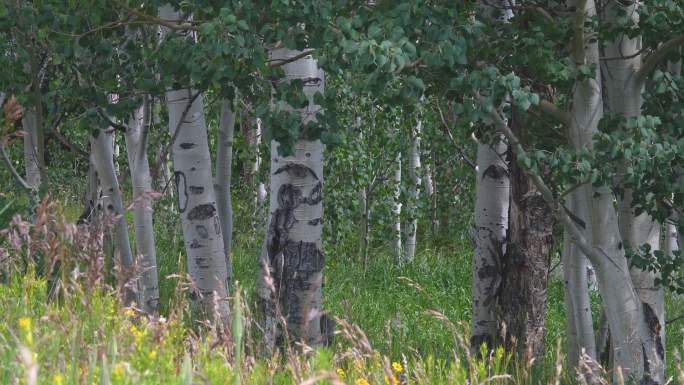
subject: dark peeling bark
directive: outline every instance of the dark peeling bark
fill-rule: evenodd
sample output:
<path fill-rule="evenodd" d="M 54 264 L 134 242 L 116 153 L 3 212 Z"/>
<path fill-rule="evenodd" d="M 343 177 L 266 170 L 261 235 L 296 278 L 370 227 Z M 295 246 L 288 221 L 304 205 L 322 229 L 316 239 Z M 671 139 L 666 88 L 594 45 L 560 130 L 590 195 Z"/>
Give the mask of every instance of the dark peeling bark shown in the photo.
<path fill-rule="evenodd" d="M 291 157 L 281 157 L 276 153 L 272 154 L 272 185 L 271 212 L 261 269 L 273 286 L 261 292 L 262 302 L 261 306 L 266 318 L 267 338 L 272 345 L 283 346 L 287 340 L 294 341 L 301 341 L 311 346 L 328 343 L 330 335 L 329 321 L 322 313 L 321 305 L 323 278 L 323 270 L 325 259 L 322 251 L 320 235 L 322 227 L 322 144 L 318 142 L 299 141 L 295 155 Z M 286 328 L 279 322 L 284 319 Z M 275 144 L 272 151 L 277 151 Z"/>
<path fill-rule="evenodd" d="M 505 256 L 502 260 L 502 280 L 498 298 L 499 321 L 505 325 L 505 335 L 500 335 L 507 350 L 516 350 L 519 358 L 527 360 L 542 356 L 544 347 L 545 321 L 547 305 L 547 291 L 550 256 L 553 245 L 553 215 L 539 192 L 517 163 L 511 161 L 511 202 L 510 206 L 508 243 Z"/>

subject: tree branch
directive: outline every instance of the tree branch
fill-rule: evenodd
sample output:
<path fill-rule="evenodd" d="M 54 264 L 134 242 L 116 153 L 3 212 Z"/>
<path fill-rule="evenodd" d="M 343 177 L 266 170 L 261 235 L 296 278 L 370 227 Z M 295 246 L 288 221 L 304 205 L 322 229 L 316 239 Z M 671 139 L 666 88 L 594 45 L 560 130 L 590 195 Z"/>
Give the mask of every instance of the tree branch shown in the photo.
<path fill-rule="evenodd" d="M 7 153 L 6 148 L 7 141 L 5 137 L 0 143 L 0 155 L 5 164 L 16 181 L 23 189 L 32 191 L 36 189 L 32 186 L 21 176 L 13 165 Z"/>
<path fill-rule="evenodd" d="M 197 98 L 201 94 L 198 90 L 194 95 L 191 95 L 189 102 L 182 114 L 173 132 L 172 138 L 168 144 L 164 148 L 160 153 L 156 160 L 154 168 L 152 174 L 152 178 L 156 179 L 157 176 L 161 167 L 161 163 L 167 158 L 168 153 L 170 149 L 176 141 L 180 131 L 182 124 L 190 110 L 192 105 Z M 188 89 L 189 93 L 191 91 Z"/>
<path fill-rule="evenodd" d="M 565 126 L 568 126 L 571 120 L 571 118 L 568 112 L 560 108 L 552 102 L 542 99 L 537 107 L 539 110 L 551 116 L 557 120 L 557 121 Z"/>
<path fill-rule="evenodd" d="M 51 129 L 53 130 L 48 131 L 48 135 L 52 136 L 58 140 L 63 146 L 77 155 L 87 160 L 89 159 L 89 155 L 87 152 L 80 148 L 70 141 L 61 133 L 55 129 Z"/>
<path fill-rule="evenodd" d="M 591 261 L 598 264 L 603 256 L 600 251 L 593 247 L 586 239 L 584 235 L 575 222 L 561 204 L 555 198 L 550 189 L 538 174 L 534 173 L 523 165 L 521 165 L 521 169 L 530 179 L 540 192 L 543 198 L 552 209 L 554 216 L 560 220 L 570 235 L 572 240 Z M 507 139 L 514 152 L 517 156 L 528 156 L 517 137 L 502 119 L 496 111 L 492 111 L 488 115 L 492 120 L 497 130 L 501 132 Z"/>
<path fill-rule="evenodd" d="M 635 80 L 638 86 L 642 85 L 646 78 L 665 57 L 669 53 L 684 43 L 684 33 L 667 41 L 661 45 L 651 54 L 647 56 L 640 69 L 635 74 Z"/>
<path fill-rule="evenodd" d="M 311 49 L 302 52 L 292 57 L 285 59 L 269 59 L 267 62 L 269 63 L 269 67 L 273 68 L 282 66 L 283 65 L 296 61 L 307 56 L 308 56 L 314 52 L 314 51 L 315 50 Z"/>
<path fill-rule="evenodd" d="M 450 139 L 456 148 L 459 153 L 460 157 L 474 170 L 476 169 L 476 163 L 467 157 L 464 150 L 456 141 L 452 134 L 447 123 L 442 110 L 437 102 L 436 108 L 437 107 L 443 127 L 444 131 Z"/>

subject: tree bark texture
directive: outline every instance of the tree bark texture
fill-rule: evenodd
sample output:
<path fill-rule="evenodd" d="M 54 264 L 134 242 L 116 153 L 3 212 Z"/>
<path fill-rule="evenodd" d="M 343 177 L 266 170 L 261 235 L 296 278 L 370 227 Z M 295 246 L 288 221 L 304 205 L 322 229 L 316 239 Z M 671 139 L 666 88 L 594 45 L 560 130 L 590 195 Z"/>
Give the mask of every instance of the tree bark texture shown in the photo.
<path fill-rule="evenodd" d="M 196 91 L 188 89 L 166 91 L 171 135 L 178 128 L 177 138 L 172 147 L 175 182 L 188 262 L 188 270 L 196 289 L 194 298 L 206 316 L 213 317 L 217 311 L 221 323 L 226 322 L 229 310 L 227 301 L 228 279 L 221 225 L 218 213 L 213 183 L 212 170 L 207 135 L 207 129 L 204 117 L 202 95 L 196 96 Z"/>
<path fill-rule="evenodd" d="M 409 202 L 408 209 L 409 219 L 406 230 L 404 262 L 408 263 L 412 262 L 415 256 L 418 220 L 417 216 L 418 212 L 418 202 L 420 194 L 421 176 L 421 167 L 420 148 L 422 125 L 422 121 L 418 120 L 416 126 L 412 129 L 411 138 L 411 146 L 409 155 L 408 174 L 409 172 L 410 185 L 408 197 Z"/>
<path fill-rule="evenodd" d="M 145 97 L 142 106 L 135 111 L 130 120 L 125 136 L 129 167 L 133 186 L 134 212 L 134 222 L 136 239 L 137 263 L 140 274 L 138 284 L 139 307 L 148 315 L 155 316 L 159 314 L 159 295 L 156 246 L 153 221 L 152 192 L 152 181 L 147 152 L 147 136 L 149 132 L 150 107 L 149 97 Z"/>
<path fill-rule="evenodd" d="M 39 189 L 41 185 L 41 173 L 42 149 L 39 149 L 38 144 L 38 121 L 36 109 L 32 107 L 26 110 L 22 119 L 22 126 L 26 134 L 24 137 L 24 146 L 25 178 L 29 185 L 35 190 Z"/>
<path fill-rule="evenodd" d="M 547 303 L 547 289 L 551 252 L 553 245 L 553 214 L 540 193 L 516 162 L 511 162 L 510 168 L 511 174 L 510 178 L 511 192 L 509 218 L 508 242 L 502 264 L 502 279 L 498 299 L 500 319 L 505 325 L 505 335 L 501 336 L 508 350 L 517 349 L 518 357 L 524 358 L 526 362 L 533 358 L 540 358 L 544 350 L 545 323 Z"/>
<path fill-rule="evenodd" d="M 169 90 L 165 93 L 169 119 L 170 136 L 175 139 L 171 147 L 177 198 L 187 256 L 188 271 L 194 286 L 192 301 L 203 316 L 213 318 L 221 326 L 226 326 L 228 322 L 229 308 L 227 297 L 229 283 L 220 218 L 218 212 L 212 174 L 211 155 L 209 151 L 207 127 L 205 120 L 203 98 L 197 91 L 188 88 Z M 169 5 L 159 7 L 159 17 L 169 20 L 177 20 L 182 16 Z"/>
<path fill-rule="evenodd" d="M 506 252 L 506 243 L 509 217 L 510 177 L 506 159 L 507 145 L 501 138 L 496 138 L 492 144 L 479 143 L 477 153 L 475 220 L 475 248 L 473 257 L 472 284 L 473 311 L 470 342 L 472 352 L 479 354 L 481 344 L 486 344 L 490 350 L 497 343 L 499 326 L 496 315 L 497 297 L 502 278 L 502 261 Z"/>
<path fill-rule="evenodd" d="M 642 66 L 641 43 L 641 36 L 631 37 L 622 35 L 604 44 L 604 54 L 618 59 L 604 62 L 605 75 L 604 81 L 609 111 L 630 118 L 640 116 L 643 102 L 641 94 L 643 85 L 636 75 Z M 643 379 L 660 385 L 665 382 L 664 364 L 665 360 L 664 337 L 664 290 L 655 284 L 656 274 L 633 267 L 630 270 L 631 279 L 638 299 L 645 325 L 641 323 L 639 333 L 650 343 L 642 345 L 642 367 L 639 372 L 643 371 Z M 619 226 L 623 244 L 635 250 L 643 244 L 648 243 L 654 251 L 659 247 L 660 225 L 645 213 L 638 215 L 631 208 L 632 204 L 631 191 L 628 189 L 620 201 Z M 631 17 L 637 18 L 637 3 L 622 4 L 615 2 L 607 5 L 603 19 L 608 23 L 618 23 L 624 11 Z M 618 343 L 618 337 L 611 324 L 611 335 L 615 337 L 613 341 Z M 616 365 L 620 365 L 618 357 L 616 353 Z"/>
<path fill-rule="evenodd" d="M 281 347 L 286 340 L 302 342 L 312 347 L 329 342 L 331 332 L 328 319 L 322 313 L 323 268 L 325 263 L 321 240 L 323 213 L 322 195 L 323 181 L 323 144 L 317 139 L 299 138 L 294 147 L 294 154 L 287 156 L 281 155 L 277 141 L 271 142 L 270 199 L 269 222 L 266 235 L 265 254 L 261 259 L 260 290 L 265 327 L 272 330 L 265 330 L 267 345 L 272 343 Z M 324 90 L 324 75 L 311 55 L 283 65 L 286 83 L 294 79 L 304 80 L 304 92 L 310 100 L 307 107 L 297 109 L 286 107 L 300 114 L 302 125 L 315 120 L 315 115 L 321 108 L 313 102 L 313 95 Z M 276 49 L 271 52 L 272 59 L 288 59 L 301 52 L 287 49 Z"/>
<path fill-rule="evenodd" d="M 221 113 L 219 125 L 217 152 L 216 179 L 215 187 L 217 198 L 217 204 L 219 217 L 221 222 L 221 226 L 228 280 L 229 283 L 233 281 L 231 249 L 233 226 L 233 215 L 231 189 L 232 175 L 232 153 L 235 122 L 235 115 L 232 109 L 231 100 L 223 100 L 221 106 Z"/>
<path fill-rule="evenodd" d="M 125 210 L 122 195 L 115 170 L 113 154 L 114 130 L 110 127 L 96 132 L 91 138 L 91 152 L 93 161 L 100 183 L 105 216 L 114 219 L 114 245 L 115 253 L 114 258 L 118 260 L 120 265 L 119 280 L 123 288 L 124 302 L 126 306 L 131 305 L 135 300 L 136 294 L 132 287 L 133 283 L 128 275 L 132 273 L 134 261 L 129 238 L 128 227 L 125 217 Z"/>

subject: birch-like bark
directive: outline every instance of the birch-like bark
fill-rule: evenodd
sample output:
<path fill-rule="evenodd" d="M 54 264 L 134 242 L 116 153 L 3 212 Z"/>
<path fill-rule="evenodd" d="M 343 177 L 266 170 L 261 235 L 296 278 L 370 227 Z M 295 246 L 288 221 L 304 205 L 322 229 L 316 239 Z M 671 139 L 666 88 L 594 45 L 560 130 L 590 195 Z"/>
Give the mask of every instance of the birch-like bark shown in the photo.
<path fill-rule="evenodd" d="M 402 247 L 403 243 L 402 240 L 401 211 L 402 207 L 401 198 L 402 164 L 402 158 L 400 150 L 396 155 L 395 160 L 394 185 L 394 193 L 393 197 L 394 201 L 393 210 L 394 217 L 393 230 L 393 248 L 397 262 L 400 264 L 403 257 Z"/>
<path fill-rule="evenodd" d="M 322 200 L 323 166 L 323 145 L 319 139 L 299 138 L 294 147 L 294 154 L 285 157 L 279 153 L 279 143 L 272 141 L 271 146 L 270 216 L 266 239 L 266 258 L 262 258 L 260 280 L 267 282 L 260 285 L 271 289 L 260 291 L 266 326 L 278 323 L 278 313 L 282 314 L 287 329 L 277 328 L 275 335 L 267 336 L 267 345 L 269 339 L 278 345 L 282 345 L 286 338 L 292 341 L 301 341 L 310 346 L 316 346 L 328 342 L 330 335 L 327 318 L 322 314 L 322 298 L 324 258 L 321 241 L 323 208 Z M 313 95 L 324 90 L 324 74 L 310 55 L 283 65 L 286 83 L 294 79 L 304 80 L 304 92 L 309 99 L 309 106 L 297 109 L 282 104 L 281 108 L 299 112 L 303 126 L 316 119 L 315 114 L 320 112 L 320 107 L 313 102 Z M 288 60 L 301 52 L 288 49 L 271 50 L 271 58 L 277 60 Z"/>
<path fill-rule="evenodd" d="M 217 202 L 218 213 L 220 218 L 227 272 L 228 282 L 232 282 L 232 262 L 231 251 L 233 224 L 232 198 L 231 193 L 232 171 L 232 152 L 235 122 L 235 115 L 232 109 L 231 101 L 226 99 L 221 102 L 221 114 L 219 124 L 216 165 L 216 176 L 215 187 Z"/>
<path fill-rule="evenodd" d="M 564 247 L 562 253 L 562 259 L 564 279 L 564 287 L 566 311 L 566 326 L 568 349 L 568 364 L 572 371 L 577 370 L 583 355 L 586 354 L 591 360 L 596 360 L 596 343 L 594 333 L 588 284 L 587 268 L 588 266 L 586 257 L 576 245 L 572 243 L 570 234 L 565 230 L 564 235 Z M 586 238 L 590 239 L 591 232 L 587 218 L 586 207 L 583 194 L 579 191 L 574 191 L 569 194 L 568 210 L 585 223 L 584 233 Z M 591 374 L 583 372 L 584 376 Z"/>
<path fill-rule="evenodd" d="M 649 334 L 641 304 L 634 290 L 631 280 L 617 218 L 617 213 L 613 203 L 613 195 L 606 185 L 598 187 L 586 185 L 580 188 L 583 192 L 587 205 L 588 220 L 591 226 L 593 250 L 591 256 L 593 265 L 596 270 L 599 286 L 611 333 L 615 365 L 620 368 L 625 378 L 639 381 L 654 380 L 649 374 L 663 362 L 649 352 L 655 353 L 655 339 Z M 569 129 L 569 136 L 575 147 L 592 146 L 592 136 L 597 132 L 598 122 L 603 115 L 600 82 L 600 74 L 597 70 L 596 77 L 580 81 L 575 87 Z M 585 35 L 585 19 L 596 14 L 594 0 L 579 0 L 573 26 L 575 33 L 575 40 L 573 46 L 573 57 L 577 65 L 590 64 L 598 65 L 598 46 L 594 39 Z"/>
<path fill-rule="evenodd" d="M 114 233 L 114 240 L 115 258 L 120 262 L 119 281 L 123 286 L 124 302 L 127 307 L 135 301 L 135 291 L 132 287 L 131 275 L 134 261 L 130 243 L 122 195 L 115 170 L 113 154 L 114 129 L 110 127 L 97 131 L 91 138 L 91 151 L 93 163 L 97 173 L 102 191 L 105 216 L 110 216 L 115 220 Z"/>
<path fill-rule="evenodd" d="M 173 159 L 175 183 L 186 251 L 188 260 L 188 271 L 193 281 L 194 289 L 193 302 L 205 317 L 213 318 L 220 325 L 227 326 L 229 311 L 227 296 L 229 282 L 220 220 L 218 214 L 212 174 L 211 157 L 209 150 L 207 128 L 204 114 L 203 97 L 197 91 L 188 88 L 166 91 L 165 95 L 169 117 L 169 129 L 172 138 L 178 132 L 171 149 Z M 159 8 L 159 17 L 168 20 L 178 20 L 181 15 L 168 5 Z"/>
<path fill-rule="evenodd" d="M 34 190 L 39 190 L 41 183 L 41 167 L 39 162 L 38 133 L 38 121 L 36 109 L 32 107 L 25 110 L 22 120 L 22 126 L 26 134 L 24 137 L 24 151 L 25 173 L 25 179 L 32 188 Z"/>
<path fill-rule="evenodd" d="M 505 160 L 508 145 L 498 136 L 492 144 L 478 142 L 476 178 L 475 225 L 475 248 L 473 258 L 472 283 L 473 311 L 471 331 L 471 350 L 478 355 L 483 343 L 491 350 L 497 342 L 498 326 L 496 314 L 497 291 L 501 282 L 502 259 L 505 253 L 506 238 L 508 229 L 509 213 L 510 182 L 508 166 Z"/>
<path fill-rule="evenodd" d="M 474 236 L 475 245 L 472 263 L 472 318 L 470 344 L 471 352 L 475 355 L 479 355 L 481 345 L 485 344 L 488 350 L 494 349 L 495 345 L 499 344 L 499 322 L 497 312 L 498 293 L 502 282 L 503 259 L 506 252 L 507 236 L 509 225 L 510 185 L 510 175 L 506 157 L 508 146 L 504 139 L 497 133 L 491 142 L 479 139 L 477 150 L 475 191 Z M 479 3 L 488 18 L 493 22 L 494 17 L 505 23 L 513 16 L 506 0 L 495 1 L 495 8 L 486 2 Z"/>
<path fill-rule="evenodd" d="M 437 198 L 433 172 L 433 168 L 431 167 L 431 163 L 427 162 L 425 166 L 425 174 L 424 183 L 429 204 L 430 208 L 431 232 L 434 236 L 436 234 L 439 228 L 439 221 L 437 215 Z"/>
<path fill-rule="evenodd" d="M 605 55 L 617 59 L 604 62 L 606 75 L 605 82 L 608 109 L 613 113 L 620 114 L 626 118 L 633 118 L 641 115 L 643 100 L 641 94 L 643 85 L 636 75 L 642 66 L 641 45 L 641 38 L 623 35 L 604 44 Z M 664 339 L 664 289 L 655 284 L 656 274 L 632 266 L 630 270 L 633 285 L 641 305 L 647 328 L 647 333 L 653 341 L 654 349 L 644 350 L 644 375 L 650 375 L 650 379 L 659 384 L 665 383 L 664 367 L 665 358 Z M 623 242 L 635 251 L 643 244 L 649 244 L 652 251 L 659 248 L 660 226 L 646 213 L 638 215 L 631 209 L 632 203 L 631 192 L 628 188 L 620 202 L 619 225 Z M 626 6 L 611 3 L 606 6 L 604 21 L 616 24 L 624 11 L 636 20 L 637 3 Z"/>
<path fill-rule="evenodd" d="M 175 182 L 188 262 L 188 271 L 199 294 L 198 303 L 205 316 L 214 317 L 214 308 L 217 303 L 219 322 L 227 322 L 229 309 L 227 301 L 228 277 L 221 224 L 218 214 L 207 135 L 207 129 L 204 117 L 202 95 L 195 96 L 196 92 L 189 89 L 166 91 L 166 96 L 169 114 L 169 125 L 172 132 L 178 127 L 178 136 L 172 147 Z"/>
<path fill-rule="evenodd" d="M 143 312 L 153 317 L 159 315 L 159 294 L 156 249 L 153 220 L 152 193 L 152 181 L 147 152 L 147 140 L 150 118 L 150 98 L 146 96 L 141 107 L 135 110 L 129 122 L 125 136 L 128 161 L 133 189 L 133 206 L 135 233 L 136 239 L 137 263 L 140 274 L 138 282 L 138 291 L 139 305 Z"/>
<path fill-rule="evenodd" d="M 412 131 L 408 170 L 410 182 L 409 194 L 408 199 L 410 203 L 409 209 L 409 222 L 406 229 L 406 236 L 404 262 L 408 263 L 412 262 L 415 256 L 416 243 L 418 219 L 417 214 L 418 201 L 420 193 L 421 175 L 420 143 L 421 139 L 422 120 L 418 120 L 417 124 Z"/>
<path fill-rule="evenodd" d="M 360 234 L 359 245 L 361 254 L 361 258 L 364 264 L 364 269 L 366 269 L 368 265 L 369 224 L 369 219 L 370 209 L 368 199 L 368 188 L 364 187 L 359 189 L 358 193 L 360 204 L 361 219 L 360 224 Z"/>

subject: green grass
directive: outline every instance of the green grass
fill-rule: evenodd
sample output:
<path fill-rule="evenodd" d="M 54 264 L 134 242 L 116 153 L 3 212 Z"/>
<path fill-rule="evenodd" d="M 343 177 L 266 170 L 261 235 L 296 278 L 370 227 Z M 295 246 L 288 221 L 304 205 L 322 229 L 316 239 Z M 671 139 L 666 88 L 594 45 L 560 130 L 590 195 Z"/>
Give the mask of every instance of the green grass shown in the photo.
<path fill-rule="evenodd" d="M 187 300 L 179 289 L 180 279 L 168 276 L 184 273 L 184 251 L 180 227 L 173 212 L 163 209 L 169 201 L 157 203 L 156 229 L 164 322 L 152 322 L 121 310 L 111 291 L 74 284 L 70 294 L 57 303 L 47 303 L 46 282 L 32 273 L 13 275 L 8 285 L 0 285 L 0 384 L 31 384 L 29 375 L 34 364 L 38 371 L 37 384 L 234 384 L 238 375 L 247 384 L 291 384 L 319 375 L 332 381 L 338 369 L 344 372 L 346 384 L 362 385 L 364 378 L 372 384 L 384 384 L 388 372 L 403 382 L 424 384 L 463 383 L 470 377 L 482 383 L 496 374 L 512 373 L 512 378 L 498 378 L 494 383 L 530 384 L 554 382 L 557 343 L 564 344 L 564 307 L 562 282 L 552 278 L 548 290 L 548 309 L 545 357 L 533 370 L 507 363 L 511 360 L 501 352 L 483 362 L 468 362 L 464 349 L 470 317 L 471 246 L 467 238 L 455 235 L 434 240 L 422 234 L 415 262 L 398 268 L 386 248 L 380 243 L 371 250 L 367 269 L 361 262 L 353 239 L 337 244 L 326 244 L 327 260 L 324 289 L 326 311 L 359 327 L 367 335 L 370 346 L 365 346 L 357 331 L 348 331 L 353 337 L 339 335 L 332 350 L 323 349 L 307 356 L 289 355 L 267 361 L 258 354 L 258 334 L 249 310 L 247 317 L 246 357 L 243 365 L 235 367 L 232 340 L 221 340 L 211 331 L 189 327 Z M 245 291 L 245 303 L 252 314 L 255 308 L 254 283 L 262 233 L 252 228 L 248 209 L 238 206 L 236 211 L 236 244 L 233 254 L 235 276 Z M 668 375 L 675 375 L 674 348 L 681 346 L 680 324 L 675 322 L 667 327 L 669 361 Z M 682 307 L 681 297 L 667 296 L 668 319 L 676 316 Z M 73 220 L 80 212 L 67 204 L 66 215 Z M 386 362 L 400 362 L 404 371 L 397 373 Z M 562 380 L 566 383 L 571 376 L 563 369 Z"/>

